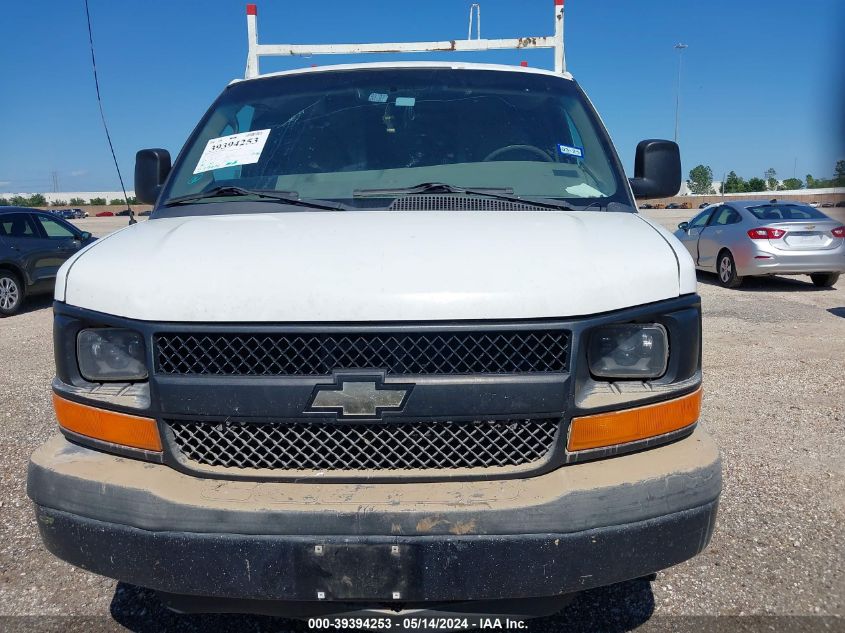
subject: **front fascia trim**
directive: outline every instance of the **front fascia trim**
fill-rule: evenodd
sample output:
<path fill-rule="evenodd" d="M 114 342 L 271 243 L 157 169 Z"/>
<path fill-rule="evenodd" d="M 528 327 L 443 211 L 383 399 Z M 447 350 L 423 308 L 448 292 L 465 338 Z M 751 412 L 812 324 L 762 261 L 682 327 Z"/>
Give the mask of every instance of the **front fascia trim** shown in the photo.
<path fill-rule="evenodd" d="M 75 358 L 68 358 L 76 345 L 64 345 L 62 330 L 72 332 L 89 325 L 120 327 L 138 330 L 144 335 L 148 368 L 155 368 L 153 338 L 157 332 L 172 331 L 209 332 L 213 331 L 288 332 L 367 332 L 507 330 L 532 329 L 565 329 L 570 332 L 569 371 L 557 373 L 409 376 L 386 376 L 385 384 L 414 384 L 414 398 L 434 398 L 404 411 L 389 414 L 405 421 L 447 419 L 466 422 L 482 415 L 485 419 L 560 417 L 561 425 L 554 448 L 528 472 L 524 467 L 490 474 L 464 471 L 420 478 L 418 473 L 398 474 L 394 471 L 322 473 L 320 481 L 406 481 L 454 479 L 469 480 L 519 478 L 541 474 L 568 463 L 607 457 L 652 446 L 655 442 L 610 447 L 575 456 L 564 449 L 571 417 L 624 408 L 633 404 L 618 402 L 587 408 L 577 395 L 594 384 L 586 360 L 587 336 L 593 328 L 620 322 L 660 322 L 670 333 L 670 356 L 668 372 L 654 383 L 667 386 L 679 381 L 679 389 L 656 389 L 652 395 L 637 394 L 636 407 L 684 395 L 700 386 L 701 353 L 700 348 L 700 298 L 693 293 L 674 299 L 582 318 L 493 321 L 466 321 L 411 323 L 389 323 L 229 324 L 155 323 L 111 316 L 55 302 L 57 371 L 62 382 L 74 385 Z M 276 381 L 279 394 L 265 403 L 267 409 L 249 411 L 248 422 L 314 419 L 300 407 L 296 415 L 279 415 L 283 401 L 289 400 L 285 386 L 312 394 L 315 386 L 333 384 L 335 377 L 310 377 L 172 376 L 150 373 L 150 406 L 142 414 L 157 419 L 162 438 L 171 437 L 165 419 L 219 420 L 238 417 L 240 411 L 210 410 L 174 411 L 175 403 L 186 400 L 213 405 L 228 400 L 249 382 Z M 510 411 L 456 410 L 450 415 L 448 403 L 458 400 L 453 390 L 465 389 L 471 384 L 483 391 L 507 390 Z M 165 441 L 164 462 L 177 470 L 210 478 L 256 480 L 256 475 L 245 476 L 232 469 L 197 469 L 188 464 L 171 442 Z M 184 388 L 203 382 L 207 394 L 218 393 L 218 398 L 177 398 Z M 261 476 L 261 480 L 284 481 L 303 480 L 296 471 Z M 90 403 L 72 394 L 57 391 L 62 397 L 102 407 L 103 403 Z M 349 422 L 330 413 L 320 417 L 326 421 Z M 140 411 L 112 405 L 113 410 L 134 414 Z M 667 443 L 693 431 L 691 427 L 685 434 L 672 434 L 664 439 Z M 74 441 L 85 445 L 84 438 L 70 437 Z M 134 456 L 145 460 L 142 451 Z M 538 398 L 538 387 L 544 394 Z M 96 449 L 110 450 L 100 445 Z M 120 453 L 129 456 L 125 448 Z"/>

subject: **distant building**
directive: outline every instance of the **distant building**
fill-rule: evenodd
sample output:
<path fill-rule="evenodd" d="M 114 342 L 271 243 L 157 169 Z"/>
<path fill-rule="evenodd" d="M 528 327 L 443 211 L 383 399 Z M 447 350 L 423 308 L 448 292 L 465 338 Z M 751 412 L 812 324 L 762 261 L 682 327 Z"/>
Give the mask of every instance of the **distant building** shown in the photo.
<path fill-rule="evenodd" d="M 678 194 L 679 196 L 698 195 L 696 194 L 692 194 L 685 179 L 682 183 L 681 189 Z M 712 185 L 714 193 L 718 194 L 721 190 L 722 181 L 713 181 L 713 185 Z M 708 195 L 706 194 L 700 194 L 703 195 Z"/>

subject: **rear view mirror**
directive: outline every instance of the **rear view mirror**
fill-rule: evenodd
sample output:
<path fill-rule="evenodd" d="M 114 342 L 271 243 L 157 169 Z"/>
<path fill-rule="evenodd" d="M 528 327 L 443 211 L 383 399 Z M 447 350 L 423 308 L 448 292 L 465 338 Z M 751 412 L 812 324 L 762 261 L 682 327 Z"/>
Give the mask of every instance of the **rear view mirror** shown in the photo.
<path fill-rule="evenodd" d="M 171 158 L 168 150 L 156 148 L 157 149 L 144 149 L 137 152 L 135 168 L 135 193 L 138 201 L 147 204 L 155 204 L 164 183 L 171 169 Z"/>
<path fill-rule="evenodd" d="M 643 140 L 637 145 L 635 160 L 635 177 L 629 180 L 635 197 L 640 198 L 661 198 L 674 196 L 679 192 L 681 185 L 681 166 L 679 146 L 670 140 Z"/>
<path fill-rule="evenodd" d="M 687 231 L 689 230 L 689 223 L 687 222 L 682 222 L 677 225 L 680 230 Z"/>

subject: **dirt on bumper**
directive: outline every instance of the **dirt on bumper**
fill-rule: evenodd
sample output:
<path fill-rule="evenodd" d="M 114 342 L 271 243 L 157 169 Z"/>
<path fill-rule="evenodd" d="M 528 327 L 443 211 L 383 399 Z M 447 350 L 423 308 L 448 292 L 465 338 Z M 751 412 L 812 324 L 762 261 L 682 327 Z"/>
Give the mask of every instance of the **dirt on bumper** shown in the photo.
<path fill-rule="evenodd" d="M 114 578 L 168 592 L 268 600 L 315 600 L 319 594 L 330 600 L 402 600 L 493 599 L 555 595 L 616 582 L 662 569 L 692 557 L 706 546 L 712 533 L 721 485 L 721 463 L 713 441 L 700 429 L 687 438 L 660 448 L 605 460 L 564 467 L 541 476 L 521 480 L 378 484 L 244 482 L 195 478 L 163 466 L 105 454 L 72 444 L 58 435 L 32 455 L 27 491 L 35 503 L 42 537 L 52 552 L 76 565 Z"/>

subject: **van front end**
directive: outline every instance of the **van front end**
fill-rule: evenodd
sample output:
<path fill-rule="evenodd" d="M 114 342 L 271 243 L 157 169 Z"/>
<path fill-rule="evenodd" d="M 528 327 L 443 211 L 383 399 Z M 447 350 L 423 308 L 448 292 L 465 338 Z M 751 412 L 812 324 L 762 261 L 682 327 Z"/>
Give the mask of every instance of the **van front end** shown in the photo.
<path fill-rule="evenodd" d="M 713 530 L 721 484 L 719 451 L 698 423 L 701 399 L 699 299 L 692 295 L 654 305 L 568 321 L 275 326 L 155 323 L 108 316 L 56 303 L 57 376 L 53 394 L 62 431 L 32 455 L 28 484 L 44 543 L 56 556 L 87 570 L 158 591 L 178 610 L 270 612 L 303 617 L 385 609 L 396 615 L 418 610 L 452 612 L 514 608 L 645 575 L 687 560 L 706 547 Z M 134 357 L 146 381 L 96 384 L 82 373 L 132 367 Z M 614 371 L 661 365 L 659 380 L 617 382 L 594 375 Z M 632 351 L 633 335 L 643 347 Z M 652 348 L 668 345 L 665 356 Z"/>

